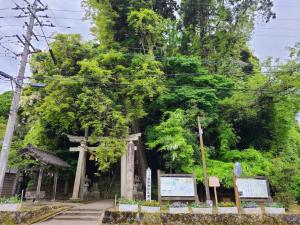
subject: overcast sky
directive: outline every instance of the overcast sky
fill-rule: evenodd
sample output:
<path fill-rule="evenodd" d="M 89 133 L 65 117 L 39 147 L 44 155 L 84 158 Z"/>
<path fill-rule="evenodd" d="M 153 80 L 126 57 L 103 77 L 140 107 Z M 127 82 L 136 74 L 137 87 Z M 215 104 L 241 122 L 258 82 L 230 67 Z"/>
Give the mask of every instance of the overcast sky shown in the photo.
<path fill-rule="evenodd" d="M 256 56 L 263 60 L 269 57 L 278 58 L 285 61 L 288 57 L 287 47 L 292 46 L 297 42 L 300 42 L 300 0 L 274 0 L 274 10 L 277 14 L 277 19 L 273 20 L 267 24 L 257 21 L 250 45 Z M 19 14 L 19 12 L 11 9 L 15 2 L 20 5 L 24 5 L 23 0 L 0 0 L 0 65 L 0 70 L 15 76 L 17 75 L 19 64 L 19 58 L 15 59 L 13 54 L 4 48 L 10 49 L 19 54 L 22 50 L 21 46 L 16 45 L 17 38 L 1 38 L 2 37 L 16 34 L 21 35 L 25 33 L 24 22 L 28 19 L 19 19 L 12 17 Z M 84 15 L 80 0 L 43 0 L 49 5 L 49 10 L 44 13 L 40 13 L 42 16 L 46 14 L 51 17 L 50 21 L 58 27 L 53 28 L 45 27 L 44 29 L 47 36 L 50 36 L 54 33 L 79 33 L 83 35 L 86 40 L 93 38 L 89 31 L 90 23 L 81 19 Z M 10 83 L 0 80 L 0 93 L 11 89 Z M 39 42 L 33 41 L 35 47 L 41 49 L 47 49 L 45 40 L 41 37 Z M 35 34 L 41 34 L 39 27 L 35 27 Z M 27 66 L 26 76 L 30 76 L 30 71 Z M 45 19 L 43 23 L 48 23 Z"/>

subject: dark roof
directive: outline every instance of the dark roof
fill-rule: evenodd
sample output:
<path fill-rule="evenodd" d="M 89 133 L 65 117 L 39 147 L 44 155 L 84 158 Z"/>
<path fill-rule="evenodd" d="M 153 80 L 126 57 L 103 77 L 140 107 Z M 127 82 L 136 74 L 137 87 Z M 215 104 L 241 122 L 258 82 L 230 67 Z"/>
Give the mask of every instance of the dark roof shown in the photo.
<path fill-rule="evenodd" d="M 70 167 L 70 165 L 69 164 L 58 157 L 53 153 L 45 151 L 43 151 L 29 144 L 26 148 L 21 150 L 21 153 L 24 155 L 29 155 L 33 157 L 43 164 L 54 165 L 52 166 L 63 167 Z"/>

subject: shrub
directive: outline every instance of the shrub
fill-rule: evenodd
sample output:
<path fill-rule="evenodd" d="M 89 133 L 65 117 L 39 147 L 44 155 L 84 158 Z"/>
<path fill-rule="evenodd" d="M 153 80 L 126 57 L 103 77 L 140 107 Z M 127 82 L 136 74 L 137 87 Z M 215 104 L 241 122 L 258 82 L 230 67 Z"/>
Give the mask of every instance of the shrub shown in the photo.
<path fill-rule="evenodd" d="M 176 202 L 172 203 L 169 207 L 176 208 L 181 208 L 189 206 L 188 205 L 188 204 L 181 202 Z"/>
<path fill-rule="evenodd" d="M 16 204 L 21 202 L 21 200 L 18 196 L 14 196 L 9 198 L 0 197 L 0 204 Z"/>
<path fill-rule="evenodd" d="M 231 202 L 221 202 L 219 205 L 219 207 L 235 207 L 235 203 Z"/>
<path fill-rule="evenodd" d="M 193 202 L 191 205 L 192 208 L 210 208 L 210 205 L 204 202 L 199 203 Z"/>
<path fill-rule="evenodd" d="M 258 206 L 256 202 L 242 202 L 241 205 L 242 208 L 258 208 Z"/>
<path fill-rule="evenodd" d="M 274 202 L 272 203 L 267 203 L 263 204 L 266 206 L 264 207 L 278 208 L 283 208 L 284 207 L 283 204 L 282 204 L 278 202 Z"/>
<path fill-rule="evenodd" d="M 280 192 L 275 194 L 275 200 L 283 205 L 284 208 L 288 209 L 290 205 L 293 201 L 294 200 L 294 196 L 289 192 Z"/>
<path fill-rule="evenodd" d="M 132 205 L 137 204 L 139 203 L 135 200 L 131 199 L 125 199 L 123 198 L 118 200 L 119 204 L 129 204 Z"/>
<path fill-rule="evenodd" d="M 160 203 L 156 201 L 141 201 L 140 200 L 139 205 L 144 206 L 155 207 L 159 207 L 160 205 Z"/>
<path fill-rule="evenodd" d="M 298 203 L 300 203 L 300 176 L 298 175 L 296 176 L 294 176 L 292 180 L 292 185 L 291 190 L 292 188 L 295 197 Z"/>

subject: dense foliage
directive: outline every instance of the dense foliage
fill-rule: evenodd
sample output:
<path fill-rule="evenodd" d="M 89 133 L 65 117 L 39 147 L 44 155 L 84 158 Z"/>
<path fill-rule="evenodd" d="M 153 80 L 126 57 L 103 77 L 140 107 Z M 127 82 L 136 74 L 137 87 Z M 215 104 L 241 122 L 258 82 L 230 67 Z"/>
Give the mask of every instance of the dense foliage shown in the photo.
<path fill-rule="evenodd" d="M 242 162 L 244 175 L 249 176 L 261 175 L 269 177 L 273 193 L 280 199 L 295 198 L 300 201 L 300 129 L 295 117 L 300 108 L 299 88 L 300 84 L 299 62 L 300 48 L 299 44 L 290 49 L 291 57 L 288 62 L 281 64 L 271 61 L 260 63 L 248 48 L 248 41 L 252 31 L 255 18 L 260 17 L 266 22 L 275 18 L 272 8 L 273 4 L 271 0 L 244 1 L 196 0 L 183 0 L 180 6 L 173 0 L 154 1 L 150 0 L 85 0 L 83 4 L 87 12 L 87 16 L 93 20 L 92 29 L 97 41 L 83 42 L 79 35 L 57 35 L 51 46 L 58 63 L 53 62 L 49 53 L 43 52 L 34 55 L 31 61 L 32 79 L 47 84 L 46 88 L 42 89 L 27 88 L 24 93 L 22 107 L 20 115 L 22 128 L 18 135 L 23 145 L 30 143 L 46 149 L 59 149 L 61 156 L 68 160 L 68 143 L 64 134 L 68 133 L 82 135 L 87 128 L 98 146 L 97 155 L 99 171 L 107 171 L 117 162 L 124 150 L 124 140 L 127 135 L 140 129 L 144 135 L 143 140 L 150 152 L 147 159 L 151 166 L 174 172 L 196 172 L 199 181 L 203 180 L 201 168 L 197 130 L 197 116 L 200 116 L 204 132 L 208 174 L 218 176 L 224 187 L 232 187 L 232 175 L 233 163 L 237 161 Z M 97 138 L 102 140 L 97 144 Z"/>
<path fill-rule="evenodd" d="M 12 98 L 12 92 L 7 92 L 0 95 L 0 141 L 4 140 L 3 139 L 6 127 L 6 122 L 8 118 L 10 107 L 11 102 Z"/>

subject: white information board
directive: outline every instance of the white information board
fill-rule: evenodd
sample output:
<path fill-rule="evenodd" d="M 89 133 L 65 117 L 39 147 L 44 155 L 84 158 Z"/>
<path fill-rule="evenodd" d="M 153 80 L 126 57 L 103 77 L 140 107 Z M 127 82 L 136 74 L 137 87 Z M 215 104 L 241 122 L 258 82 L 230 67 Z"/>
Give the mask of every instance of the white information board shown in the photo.
<path fill-rule="evenodd" d="M 240 198 L 269 198 L 268 183 L 266 179 L 245 178 L 244 178 L 237 178 L 236 182 Z"/>
<path fill-rule="evenodd" d="M 160 179 L 160 193 L 162 197 L 194 197 L 195 195 L 195 189 L 194 178 L 192 177 L 163 177 L 163 175 Z"/>

